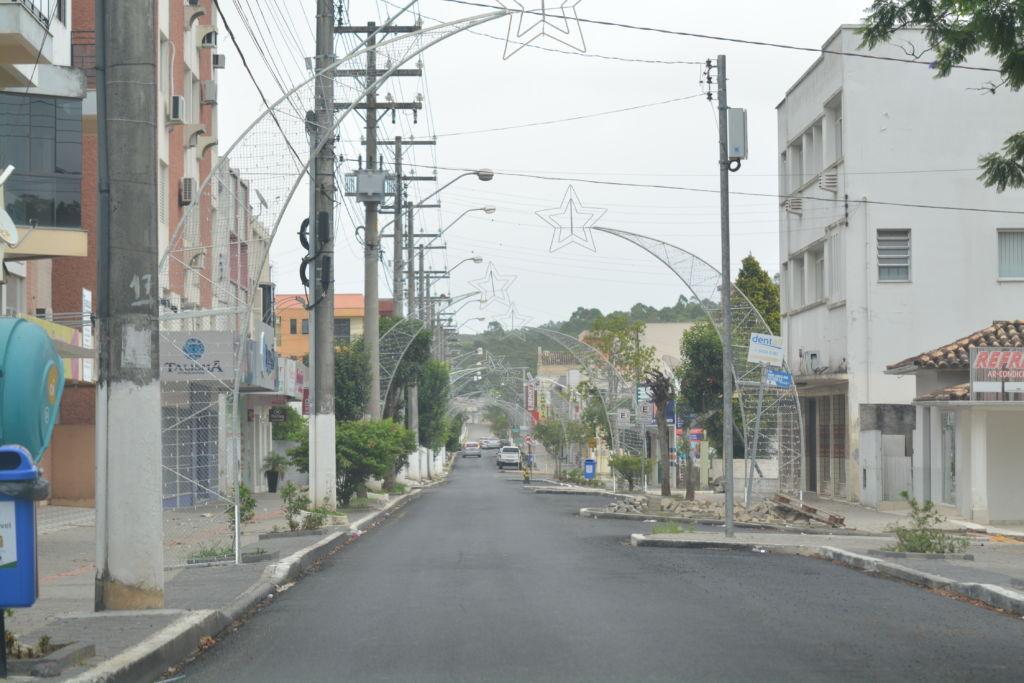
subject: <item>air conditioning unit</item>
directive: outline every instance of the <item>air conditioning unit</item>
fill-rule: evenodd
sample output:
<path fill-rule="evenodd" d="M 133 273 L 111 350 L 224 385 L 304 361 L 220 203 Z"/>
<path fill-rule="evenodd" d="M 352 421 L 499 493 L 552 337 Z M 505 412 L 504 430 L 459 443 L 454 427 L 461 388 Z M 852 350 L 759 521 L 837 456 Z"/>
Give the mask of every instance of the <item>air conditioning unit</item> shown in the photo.
<path fill-rule="evenodd" d="M 200 45 L 200 47 L 210 49 L 217 47 L 217 33 L 215 30 L 211 30 L 203 34 Z"/>
<path fill-rule="evenodd" d="M 834 172 L 820 174 L 818 185 L 820 189 L 834 193 L 838 193 L 838 173 Z"/>
<path fill-rule="evenodd" d="M 218 69 L 224 69 L 226 65 L 226 55 L 222 54 L 213 54 L 213 68 Z"/>
<path fill-rule="evenodd" d="M 789 213 L 800 215 L 803 210 L 801 197 L 791 197 L 785 200 L 785 210 Z"/>
<path fill-rule="evenodd" d="M 201 100 L 203 104 L 217 104 L 217 82 L 213 80 L 207 80 L 202 82 L 201 89 Z"/>
<path fill-rule="evenodd" d="M 182 123 L 184 119 L 184 114 L 185 106 L 184 97 L 179 95 L 172 95 L 170 98 L 168 117 L 168 123 Z"/>
<path fill-rule="evenodd" d="M 195 178 L 184 177 L 180 180 L 179 193 L 179 206 L 186 206 L 192 204 L 195 199 L 196 186 L 197 184 Z"/>
<path fill-rule="evenodd" d="M 187 4 L 190 6 L 195 7 L 200 6 L 200 1 L 202 0 L 187 0 Z"/>

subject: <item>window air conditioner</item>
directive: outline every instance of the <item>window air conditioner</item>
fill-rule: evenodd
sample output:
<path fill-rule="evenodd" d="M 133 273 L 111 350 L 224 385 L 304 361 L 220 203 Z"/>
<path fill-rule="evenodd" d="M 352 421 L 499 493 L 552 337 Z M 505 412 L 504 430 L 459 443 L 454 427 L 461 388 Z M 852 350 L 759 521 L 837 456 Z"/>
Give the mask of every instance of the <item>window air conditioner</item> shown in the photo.
<path fill-rule="evenodd" d="M 185 108 L 184 97 L 180 95 L 172 95 L 170 98 L 170 103 L 168 117 L 168 123 L 183 123 L 184 110 Z"/>
<path fill-rule="evenodd" d="M 195 178 L 184 177 L 180 180 L 179 195 L 179 206 L 186 206 L 192 204 L 195 198 L 196 182 Z"/>
<path fill-rule="evenodd" d="M 217 104 L 217 82 L 213 80 L 207 80 L 202 82 L 201 90 L 202 104 Z"/>
<path fill-rule="evenodd" d="M 200 6 L 200 0 L 188 0 L 187 3 L 190 6 L 197 7 L 195 6 Z"/>
<path fill-rule="evenodd" d="M 213 68 L 218 69 L 224 69 L 226 65 L 226 56 L 223 54 L 213 54 Z"/>
<path fill-rule="evenodd" d="M 209 31 L 202 37 L 201 46 L 203 48 L 217 48 L 217 31 Z"/>

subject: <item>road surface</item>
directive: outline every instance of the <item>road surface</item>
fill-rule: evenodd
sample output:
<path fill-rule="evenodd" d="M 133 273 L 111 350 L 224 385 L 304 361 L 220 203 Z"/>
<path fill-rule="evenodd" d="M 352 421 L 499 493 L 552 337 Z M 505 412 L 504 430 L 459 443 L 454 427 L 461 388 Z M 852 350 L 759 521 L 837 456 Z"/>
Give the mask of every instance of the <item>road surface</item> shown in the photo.
<path fill-rule="evenodd" d="M 598 501 L 590 497 L 528 494 L 514 474 L 498 474 L 491 457 L 460 460 L 448 484 L 432 489 L 389 521 L 342 551 L 181 672 L 186 682 L 463 681 L 900 680 L 1020 680 L 1024 666 L 1024 621 L 892 581 L 872 577 L 822 561 L 733 551 L 688 551 L 632 548 L 624 542 L 630 532 L 646 530 L 644 523 L 581 519 L 573 511 Z"/>

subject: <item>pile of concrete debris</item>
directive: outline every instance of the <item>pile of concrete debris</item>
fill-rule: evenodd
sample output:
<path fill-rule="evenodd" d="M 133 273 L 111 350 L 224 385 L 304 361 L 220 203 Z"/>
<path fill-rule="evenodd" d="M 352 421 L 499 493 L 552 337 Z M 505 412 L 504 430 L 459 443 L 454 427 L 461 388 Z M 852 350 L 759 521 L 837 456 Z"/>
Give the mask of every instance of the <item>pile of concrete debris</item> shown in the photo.
<path fill-rule="evenodd" d="M 627 498 L 620 498 L 605 508 L 605 512 L 678 517 L 693 520 L 724 520 L 724 506 L 720 501 L 704 500 L 689 501 L 677 498 L 634 496 Z M 828 525 L 806 514 L 793 510 L 783 509 L 769 501 L 763 501 L 751 505 L 749 509 L 739 505 L 735 506 L 734 521 L 745 523 L 817 527 L 824 527 Z"/>

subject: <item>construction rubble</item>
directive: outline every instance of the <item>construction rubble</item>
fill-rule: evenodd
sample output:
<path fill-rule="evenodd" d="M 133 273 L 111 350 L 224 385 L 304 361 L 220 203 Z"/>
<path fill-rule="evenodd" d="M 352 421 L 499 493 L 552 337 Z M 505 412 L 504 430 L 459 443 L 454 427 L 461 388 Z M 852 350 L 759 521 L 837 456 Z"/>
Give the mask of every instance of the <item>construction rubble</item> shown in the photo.
<path fill-rule="evenodd" d="M 694 521 L 703 520 L 724 520 L 724 508 L 723 502 L 709 500 L 696 500 L 690 501 L 672 497 L 668 498 L 655 496 L 634 496 L 626 498 L 620 498 L 601 510 L 602 512 L 675 517 Z M 792 506 L 781 505 L 776 500 L 756 502 L 748 509 L 739 504 L 734 507 L 734 521 L 742 523 L 815 527 L 835 527 L 842 526 L 842 519 L 834 516 L 824 517 L 809 510 L 802 510 Z"/>

